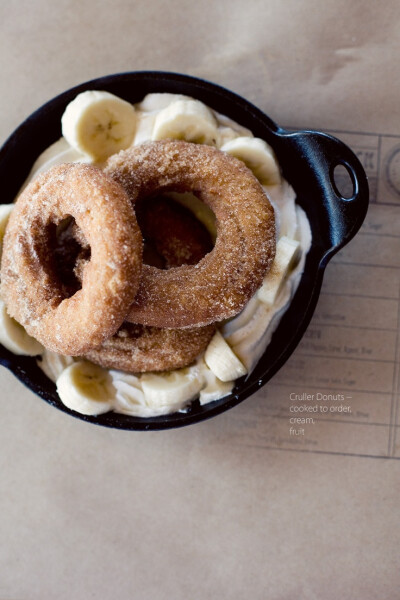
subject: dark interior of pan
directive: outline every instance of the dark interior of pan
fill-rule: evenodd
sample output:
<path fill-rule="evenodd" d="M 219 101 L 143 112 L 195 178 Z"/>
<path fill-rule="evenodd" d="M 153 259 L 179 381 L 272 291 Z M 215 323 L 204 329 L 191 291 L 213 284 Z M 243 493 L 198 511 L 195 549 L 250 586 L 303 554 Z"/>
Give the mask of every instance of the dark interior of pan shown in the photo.
<path fill-rule="evenodd" d="M 164 429 L 186 425 L 211 417 L 234 406 L 255 392 L 271 378 L 286 361 L 300 340 L 313 314 L 321 287 L 324 270 L 330 258 L 356 234 L 364 219 L 368 205 L 368 184 L 362 166 L 351 150 L 340 141 L 328 135 L 314 131 L 289 132 L 279 127 L 257 108 L 239 96 L 217 85 L 195 78 L 179 74 L 160 72 L 134 72 L 112 75 L 84 83 L 56 97 L 31 115 L 9 138 L 0 151 L 0 174 L 3 190 L 2 203 L 12 202 L 38 155 L 61 136 L 61 117 L 67 104 L 80 92 L 91 89 L 107 90 L 133 103 L 138 102 L 149 92 L 168 92 L 192 96 L 251 130 L 255 136 L 265 139 L 274 149 L 285 178 L 293 187 L 297 195 L 297 201 L 306 212 L 312 230 L 312 245 L 306 259 L 305 268 L 299 286 L 266 351 L 251 375 L 238 380 L 231 395 L 203 406 L 195 400 L 187 411 L 159 417 L 142 418 L 109 413 L 95 417 L 82 415 L 69 410 L 59 401 L 55 386 L 42 372 L 33 358 L 13 355 L 0 345 L 0 362 L 9 369 L 25 384 L 42 398 L 59 409 L 86 421 L 106 426 L 134 430 Z M 339 164 L 347 170 L 354 189 L 348 198 L 342 197 L 335 184 L 333 172 Z"/>

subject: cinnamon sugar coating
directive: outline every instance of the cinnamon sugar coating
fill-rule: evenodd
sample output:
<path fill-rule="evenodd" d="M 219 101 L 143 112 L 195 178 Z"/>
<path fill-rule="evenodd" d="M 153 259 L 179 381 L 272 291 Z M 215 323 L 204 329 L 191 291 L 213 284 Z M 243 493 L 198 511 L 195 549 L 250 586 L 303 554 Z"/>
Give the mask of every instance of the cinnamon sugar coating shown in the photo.
<path fill-rule="evenodd" d="M 107 340 L 97 349 L 92 350 L 85 354 L 85 358 L 104 367 L 112 368 L 133 373 L 165 371 L 184 367 L 192 363 L 201 352 L 205 350 L 215 331 L 215 325 L 187 329 L 171 329 L 150 327 L 126 322 L 113 337 Z"/>
<path fill-rule="evenodd" d="M 104 171 L 125 188 L 133 204 L 138 201 L 165 191 L 192 192 L 203 201 L 214 211 L 217 221 L 217 239 L 213 250 L 195 265 L 185 265 L 167 270 L 144 265 L 138 293 L 126 319 L 131 322 L 159 327 L 178 328 L 202 326 L 234 316 L 242 309 L 260 285 L 273 260 L 275 251 L 275 225 L 273 209 L 260 184 L 248 168 L 240 161 L 212 147 L 172 140 L 143 143 L 110 157 Z"/>
<path fill-rule="evenodd" d="M 1 294 L 6 303 L 9 314 L 46 347 L 61 354 L 79 355 L 97 346 L 116 332 L 121 325 L 138 289 L 142 263 L 142 238 L 131 203 L 125 191 L 107 175 L 93 166 L 78 164 L 64 164 L 53 168 L 36 178 L 21 194 L 11 215 L 4 240 L 1 268 Z M 57 272 L 52 243 L 56 226 L 68 216 L 72 216 L 90 247 L 90 259 L 82 271 L 82 288 L 65 298 L 65 288 Z"/>
<path fill-rule="evenodd" d="M 215 331 L 215 325 L 185 329 L 169 329 L 133 324 L 125 322 L 115 335 L 108 339 L 98 348 L 87 353 L 84 357 L 104 367 L 112 368 L 134 373 L 171 370 L 184 367 L 192 363 L 200 353 L 205 350 Z M 196 264 L 212 247 L 211 238 L 206 230 L 192 215 L 189 210 L 166 198 L 156 197 L 147 202 L 137 211 L 139 224 L 145 240 L 152 244 L 167 268 L 179 267 L 183 264 Z"/>

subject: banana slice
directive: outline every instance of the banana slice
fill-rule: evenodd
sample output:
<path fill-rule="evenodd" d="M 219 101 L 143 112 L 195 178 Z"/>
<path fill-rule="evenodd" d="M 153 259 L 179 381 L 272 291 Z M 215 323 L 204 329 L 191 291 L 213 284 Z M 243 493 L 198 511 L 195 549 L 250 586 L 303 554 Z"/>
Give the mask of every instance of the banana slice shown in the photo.
<path fill-rule="evenodd" d="M 113 154 L 130 146 L 134 137 L 136 126 L 136 115 L 134 107 L 128 102 L 106 91 L 87 91 L 78 95 L 67 107 L 61 119 L 63 135 L 72 147 L 98 161 L 103 161 Z"/>
<path fill-rule="evenodd" d="M 132 145 L 136 146 L 141 144 L 152 139 L 152 133 L 154 128 L 154 124 L 156 116 L 154 113 L 147 113 L 138 111 L 136 112 L 137 118 L 137 122 L 136 129 Z"/>
<path fill-rule="evenodd" d="M 3 204 L 5 205 L 0 205 L 0 258 L 1 260 L 2 246 L 3 240 L 7 224 L 13 208 L 15 204 Z"/>
<path fill-rule="evenodd" d="M 43 346 L 36 340 L 27 334 L 24 328 L 14 319 L 8 315 L 4 301 L 0 298 L 0 343 L 11 352 L 18 355 L 35 356 L 41 354 L 43 350 Z"/>
<path fill-rule="evenodd" d="M 259 304 L 253 320 L 248 322 L 246 329 L 243 333 L 238 330 L 234 333 L 235 338 L 229 340 L 235 353 L 250 372 L 258 362 L 270 342 L 271 338 L 290 302 L 291 298 L 303 271 L 307 251 L 311 243 L 311 235 L 308 220 L 301 208 L 297 207 L 298 233 L 300 249 L 296 252 L 301 256 L 290 272 L 290 279 L 285 276 L 277 292 L 272 306 L 258 300 L 257 293 L 256 297 Z"/>
<path fill-rule="evenodd" d="M 44 348 L 40 359 L 38 363 L 39 366 L 51 381 L 55 383 L 63 371 L 75 361 L 73 357 L 61 355 L 45 348 Z"/>
<path fill-rule="evenodd" d="M 239 328 L 235 331 L 225 336 L 225 338 L 235 352 L 235 345 L 250 336 L 255 335 L 258 339 L 267 328 L 274 314 L 275 308 L 258 301 L 258 305 L 252 317 L 247 324 Z"/>
<path fill-rule="evenodd" d="M 155 120 L 152 136 L 152 140 L 159 140 L 169 138 L 184 140 L 191 142 L 216 146 L 218 137 L 217 123 L 209 108 L 199 101 L 191 100 L 179 100 L 169 105 L 159 112 Z"/>
<path fill-rule="evenodd" d="M 228 382 L 244 375 L 247 373 L 247 369 L 237 357 L 232 350 L 221 334 L 217 331 L 210 342 L 205 352 L 204 358 L 205 362 L 214 375 L 224 382 Z"/>
<path fill-rule="evenodd" d="M 269 272 L 264 279 L 263 283 L 257 293 L 258 298 L 267 305 L 272 306 L 275 302 L 289 271 L 293 266 L 297 259 L 299 254 L 300 243 L 284 236 L 277 243 L 275 259 Z"/>
<path fill-rule="evenodd" d="M 230 127 L 219 127 L 219 133 L 218 146 L 220 149 L 227 143 L 241 136 L 240 135 L 237 131 L 236 131 Z"/>
<path fill-rule="evenodd" d="M 216 117 L 219 125 L 218 132 L 219 133 L 218 140 L 218 148 L 221 149 L 226 144 L 231 141 L 240 137 L 247 137 L 251 138 L 255 136 L 247 129 L 235 123 L 228 118 L 221 115 L 217 112 Z"/>
<path fill-rule="evenodd" d="M 164 414 L 178 410 L 188 402 L 197 396 L 204 384 L 203 379 L 197 366 L 194 366 L 161 374 L 148 373 L 141 376 L 141 383 L 147 405 L 152 408 L 157 410 L 157 414 Z"/>
<path fill-rule="evenodd" d="M 222 330 L 223 336 L 226 339 L 235 332 L 243 327 L 253 318 L 256 311 L 260 303 L 259 299 L 257 298 L 257 294 L 254 294 L 253 296 L 246 305 L 242 312 L 228 321 L 222 326 Z"/>
<path fill-rule="evenodd" d="M 234 385 L 234 381 L 223 382 L 210 370 L 204 361 L 204 359 L 200 359 L 198 365 L 205 384 L 203 388 L 200 392 L 199 400 L 201 405 L 204 405 L 208 403 L 222 398 L 230 394 Z"/>
<path fill-rule="evenodd" d="M 287 285 L 282 290 L 274 306 L 272 307 L 260 302 L 257 313 L 253 321 L 248 324 L 243 332 L 238 331 L 236 339 L 234 343 L 231 342 L 235 353 L 247 368 L 249 373 L 255 367 L 268 345 L 277 326 L 290 301 L 291 293 L 291 286 Z"/>
<path fill-rule="evenodd" d="M 144 393 L 142 389 L 140 378 L 134 375 L 119 371 L 113 370 L 109 371 L 112 381 L 113 386 L 116 390 L 114 408 L 117 412 L 128 415 L 145 417 L 154 415 L 154 411 L 148 408 L 146 404 Z"/>
<path fill-rule="evenodd" d="M 247 128 L 232 120 L 231 118 L 216 111 L 213 111 L 219 127 L 219 131 L 222 135 L 222 139 L 224 136 L 224 132 L 227 137 L 225 141 L 228 141 L 228 139 L 233 139 L 237 137 L 254 137 L 253 133 Z M 222 145 L 222 140 L 220 139 L 218 143 Z M 224 129 L 229 130 L 227 129 L 231 130 L 223 132 Z"/>
<path fill-rule="evenodd" d="M 113 400 L 115 393 L 112 384 L 111 378 L 107 370 L 102 368 L 87 361 L 76 361 L 64 370 L 58 378 L 56 383 L 59 396 L 64 405 L 70 409 L 85 415 L 98 415 L 110 411 L 113 406 Z"/>
<path fill-rule="evenodd" d="M 268 185 L 279 184 L 281 181 L 280 170 L 272 149 L 265 141 L 259 138 L 245 137 L 238 137 L 223 144 L 220 149 L 230 154 L 243 161 L 259 180 L 264 185 Z"/>
<path fill-rule="evenodd" d="M 167 93 L 163 92 L 161 93 L 150 93 L 146 95 L 143 99 L 137 106 L 138 110 L 146 112 L 157 112 L 162 110 L 171 104 L 179 100 L 192 100 L 189 96 L 179 94 Z"/>

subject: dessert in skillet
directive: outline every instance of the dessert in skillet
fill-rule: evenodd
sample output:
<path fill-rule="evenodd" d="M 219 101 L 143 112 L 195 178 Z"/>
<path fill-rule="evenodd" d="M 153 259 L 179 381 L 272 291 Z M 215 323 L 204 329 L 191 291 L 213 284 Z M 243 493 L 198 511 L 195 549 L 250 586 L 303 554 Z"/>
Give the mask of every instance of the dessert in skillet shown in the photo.
<path fill-rule="evenodd" d="M 150 94 L 135 107 L 108 92 L 81 93 L 65 110 L 62 121 L 64 137 L 43 153 L 34 164 L 27 186 L 18 198 L 5 234 L 1 272 L 0 341 L 13 352 L 41 356 L 39 364 L 55 383 L 62 401 L 70 408 L 86 414 L 97 414 L 111 410 L 145 417 L 183 410 L 196 397 L 203 404 L 229 395 L 236 379 L 251 371 L 265 349 L 299 279 L 310 240 L 307 219 L 296 204 L 293 191 L 281 177 L 279 167 L 269 146 L 235 123 L 213 111 L 197 100 L 169 94 Z M 82 195 L 79 183 L 71 189 L 69 173 L 90 177 L 85 183 L 95 199 L 107 197 L 105 202 L 90 202 L 90 193 Z M 9 206 L 0 208 L 0 235 L 11 213 Z M 59 163 L 92 163 L 96 166 L 75 165 Z M 142 261 L 142 234 L 146 243 Z M 58 182 L 46 191 L 49 180 Z"/>

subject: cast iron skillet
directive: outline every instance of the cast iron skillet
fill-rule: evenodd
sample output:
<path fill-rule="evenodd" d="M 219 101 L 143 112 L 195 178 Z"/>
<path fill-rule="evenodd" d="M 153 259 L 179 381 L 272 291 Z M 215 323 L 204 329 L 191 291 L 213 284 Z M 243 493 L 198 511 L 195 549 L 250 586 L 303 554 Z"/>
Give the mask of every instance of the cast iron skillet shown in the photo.
<path fill-rule="evenodd" d="M 255 136 L 265 139 L 274 149 L 284 176 L 295 189 L 298 202 L 306 212 L 312 229 L 312 246 L 307 256 L 304 273 L 292 302 L 282 319 L 265 353 L 249 377 L 238 380 L 232 394 L 218 401 L 202 406 L 196 400 L 187 412 L 145 419 L 110 413 L 95 417 L 81 415 L 66 408 L 59 400 L 55 386 L 42 372 L 36 364 L 35 358 L 15 356 L 0 345 L 0 363 L 11 370 L 22 382 L 50 404 L 67 413 L 89 422 L 105 426 L 133 430 L 152 430 L 172 428 L 197 422 L 209 418 L 234 406 L 252 394 L 268 381 L 286 361 L 300 340 L 312 316 L 320 291 L 324 270 L 330 258 L 354 236 L 363 222 L 368 206 L 368 184 L 363 168 L 354 153 L 340 141 L 326 134 L 314 131 L 290 132 L 279 127 L 257 108 L 239 96 L 215 84 L 181 74 L 151 71 L 116 74 L 90 81 L 69 90 L 50 101 L 35 112 L 12 134 L 0 151 L 0 179 L 2 183 L 2 203 L 11 203 L 39 154 L 61 136 L 60 119 L 67 104 L 80 92 L 91 89 L 107 90 L 133 103 L 139 102 L 149 92 L 169 92 L 192 96 L 251 130 Z M 343 198 L 334 183 L 333 172 L 337 165 L 344 165 L 354 186 L 351 198 Z"/>

